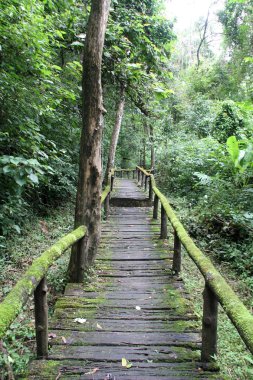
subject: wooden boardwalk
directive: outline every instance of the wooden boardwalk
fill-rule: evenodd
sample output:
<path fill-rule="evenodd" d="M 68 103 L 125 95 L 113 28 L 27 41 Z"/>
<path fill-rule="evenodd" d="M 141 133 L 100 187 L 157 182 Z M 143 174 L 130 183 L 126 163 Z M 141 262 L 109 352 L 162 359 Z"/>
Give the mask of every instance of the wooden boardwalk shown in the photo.
<path fill-rule="evenodd" d="M 215 373 L 201 371 L 200 354 L 200 335 L 196 328 L 196 317 L 193 313 L 191 305 L 180 278 L 172 276 L 170 269 L 172 256 L 167 243 L 159 240 L 159 224 L 151 218 L 151 209 L 144 207 L 115 207 L 111 209 L 109 220 L 103 224 L 102 239 L 97 262 L 98 270 L 96 283 L 86 286 L 79 284 L 68 284 L 64 295 L 57 301 L 54 314 L 49 324 L 51 349 L 48 360 L 36 360 L 31 363 L 29 379 L 80 379 L 101 380 L 206 379 L 221 378 Z M 138 188 L 133 180 L 117 179 L 114 197 L 144 199 L 144 193 Z M 122 358 L 127 359 L 128 368 L 122 366 Z"/>

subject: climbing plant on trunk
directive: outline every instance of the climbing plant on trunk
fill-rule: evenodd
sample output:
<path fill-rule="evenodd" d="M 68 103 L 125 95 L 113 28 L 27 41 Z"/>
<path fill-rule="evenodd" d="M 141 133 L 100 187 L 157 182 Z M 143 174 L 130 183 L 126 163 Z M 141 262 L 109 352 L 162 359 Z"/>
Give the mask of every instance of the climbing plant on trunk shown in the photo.
<path fill-rule="evenodd" d="M 82 130 L 80 144 L 79 175 L 76 200 L 75 219 L 75 227 L 85 224 L 88 230 L 88 236 L 86 240 L 81 242 L 73 247 L 69 267 L 69 276 L 71 281 L 82 281 L 84 269 L 92 263 L 95 257 L 100 238 L 101 226 L 100 228 L 101 212 L 101 145 L 102 135 L 103 113 L 104 110 L 102 97 L 101 74 L 102 55 L 105 33 L 109 11 L 110 0 L 93 0 L 91 3 L 91 10 L 88 23 L 84 52 L 83 65 L 82 92 Z"/>

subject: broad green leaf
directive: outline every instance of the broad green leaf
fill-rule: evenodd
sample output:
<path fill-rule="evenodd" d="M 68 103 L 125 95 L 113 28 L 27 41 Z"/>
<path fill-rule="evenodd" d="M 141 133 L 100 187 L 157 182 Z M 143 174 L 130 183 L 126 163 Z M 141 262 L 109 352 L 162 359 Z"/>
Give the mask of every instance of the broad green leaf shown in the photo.
<path fill-rule="evenodd" d="M 33 183 L 38 184 L 39 183 L 38 176 L 36 174 L 32 173 L 28 175 L 28 177 Z"/>
<path fill-rule="evenodd" d="M 56 65 L 52 65 L 51 67 L 56 70 L 58 71 L 62 71 L 62 68 L 60 66 Z"/>
<path fill-rule="evenodd" d="M 19 235 L 21 231 L 21 230 L 19 226 L 20 225 L 13 225 L 13 227 L 16 231 Z"/>
<path fill-rule="evenodd" d="M 16 177 L 14 178 L 16 183 L 20 186 L 22 187 L 23 186 L 26 184 L 26 180 L 24 178 L 18 177 Z"/>
<path fill-rule="evenodd" d="M 227 140 L 227 150 L 231 157 L 234 163 L 236 163 L 239 157 L 240 150 L 239 149 L 239 145 L 237 140 L 235 136 L 230 136 Z"/>
<path fill-rule="evenodd" d="M 73 41 L 75 42 L 71 43 L 71 46 L 82 46 L 83 48 L 84 44 L 83 43 L 78 41 Z"/>
<path fill-rule="evenodd" d="M 3 167 L 3 173 L 6 174 L 11 171 L 11 167 L 8 165 L 7 165 Z"/>

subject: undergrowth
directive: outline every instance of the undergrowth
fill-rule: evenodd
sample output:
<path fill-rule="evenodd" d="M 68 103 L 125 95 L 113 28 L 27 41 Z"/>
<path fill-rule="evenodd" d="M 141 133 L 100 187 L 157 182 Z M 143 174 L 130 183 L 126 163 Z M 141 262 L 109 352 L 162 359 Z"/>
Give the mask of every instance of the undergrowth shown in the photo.
<path fill-rule="evenodd" d="M 220 368 L 220 375 L 227 380 L 248 380 L 253 378 L 253 362 L 252 357 L 244 344 L 237 331 L 219 304 L 218 333 L 218 344 L 217 363 Z M 191 294 L 191 297 L 194 301 L 194 309 L 199 318 L 200 328 L 201 326 L 202 308 L 203 304 L 201 295 L 204 288 L 204 279 L 194 263 L 189 257 L 185 251 L 183 257 L 182 275 L 185 285 L 186 290 Z M 236 287 L 240 288 L 240 283 L 237 282 Z M 225 276 L 222 269 L 222 273 L 224 277 L 229 277 L 229 275 Z M 243 300 L 247 305 L 247 298 Z"/>
<path fill-rule="evenodd" d="M 12 288 L 20 277 L 31 264 L 34 258 L 40 255 L 44 250 L 48 248 L 61 237 L 73 228 L 73 204 L 70 202 L 62 207 L 50 210 L 50 214 L 42 219 L 33 217 L 21 235 L 7 241 L 6 247 L 1 252 L 0 262 L 2 269 L 0 276 L 0 299 L 3 299 Z M 27 369 L 28 363 L 35 354 L 34 308 L 33 303 L 33 296 L 29 301 L 13 324 L 11 325 L 6 334 L 5 339 L 0 346 L 0 376 L 1 380 L 18 378 L 24 374 Z M 52 313 L 55 299 L 57 294 L 62 292 L 66 283 L 66 274 L 69 257 L 69 250 L 49 269 L 47 277 L 49 291 L 48 295 L 49 313 Z"/>
<path fill-rule="evenodd" d="M 208 235 L 203 234 L 203 226 L 192 217 L 192 209 L 188 206 L 185 199 L 175 197 L 170 199 L 172 205 L 181 220 L 194 239 L 199 248 L 211 259 L 215 266 L 248 308 L 252 310 L 253 305 L 252 296 L 253 290 L 252 283 L 252 279 L 242 276 L 234 272 L 238 269 L 232 263 L 221 261 L 219 257 L 212 249 L 214 242 L 220 247 L 224 247 L 224 239 L 218 234 Z M 220 305 L 219 306 L 218 331 L 218 346 L 217 363 L 220 368 L 220 374 L 227 380 L 248 380 L 253 378 L 253 361 L 252 356 L 244 344 L 233 324 L 232 324 Z M 199 318 L 199 327 L 201 327 L 202 309 L 203 304 L 202 295 L 204 288 L 204 279 L 194 263 L 183 249 L 182 270 L 181 274 L 185 284 L 186 289 L 189 293 L 194 301 L 194 310 Z M 229 247 L 232 249 L 233 245 Z"/>

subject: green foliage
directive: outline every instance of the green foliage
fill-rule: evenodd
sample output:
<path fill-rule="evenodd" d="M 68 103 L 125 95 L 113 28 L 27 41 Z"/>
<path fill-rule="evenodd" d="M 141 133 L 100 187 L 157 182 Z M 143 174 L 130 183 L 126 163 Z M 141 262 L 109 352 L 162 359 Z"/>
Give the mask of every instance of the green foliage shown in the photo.
<path fill-rule="evenodd" d="M 227 0 L 225 5 L 225 9 L 220 13 L 219 17 L 224 29 L 225 35 L 225 41 L 230 53 L 229 69 L 230 75 L 238 86 L 234 90 L 242 96 L 242 100 L 246 98 L 252 100 L 253 91 L 252 84 L 252 63 L 251 59 L 252 55 L 253 18 L 252 8 L 253 4 L 252 0 L 234 1 Z"/>
<path fill-rule="evenodd" d="M 220 368 L 220 376 L 225 379 L 242 380 L 248 380 L 251 378 L 252 368 L 252 361 L 247 349 L 233 325 L 221 307 L 219 308 L 218 329 L 218 346 L 217 363 Z M 202 315 L 203 303 L 202 294 L 204 286 L 204 279 L 191 259 L 186 254 L 183 261 L 183 268 L 182 275 L 186 289 L 193 297 L 195 301 L 194 306 L 195 313 L 200 316 Z M 226 267 L 221 265 L 219 269 L 227 280 L 231 280 L 236 292 L 241 291 L 241 296 L 246 304 L 249 306 L 247 298 L 245 298 L 246 286 L 236 279 L 235 281 L 234 272 L 229 272 Z M 217 266 L 220 264 L 216 263 L 214 264 Z"/>
<path fill-rule="evenodd" d="M 0 276 L 0 298 L 5 297 L 22 274 L 24 268 L 30 265 L 32 260 L 70 230 L 73 225 L 73 203 L 65 203 L 62 207 L 51 210 L 48 217 L 41 218 L 35 217 L 31 220 L 27 219 L 22 233 L 13 239 L 6 241 L 6 246 L 0 258 L 1 271 Z M 2 373 L 6 373 L 6 366 L 2 365 L 4 360 L 10 363 L 14 373 L 15 378 L 19 378 L 24 374 L 27 369 L 27 363 L 34 355 L 35 348 L 34 345 L 35 340 L 34 335 L 34 324 L 33 320 L 34 314 L 33 305 L 29 302 L 18 319 L 12 324 L 7 333 L 4 342 L 4 346 L 9 354 L 7 355 L 0 355 L 0 378 Z M 68 250 L 60 259 L 56 261 L 48 273 L 47 279 L 49 290 L 49 305 L 51 314 L 56 293 L 61 292 L 65 286 L 67 263 L 70 256 Z M 7 360 L 9 355 L 11 359 Z"/>
<path fill-rule="evenodd" d="M 23 0 L 19 2 L 8 0 L 0 3 L 0 129 L 0 149 L 3 155 L 0 161 L 1 188 L 0 193 L 0 234 L 7 235 L 15 231 L 19 233 L 29 208 L 44 213 L 47 206 L 56 204 L 65 199 L 73 192 L 77 170 L 80 117 L 79 111 L 81 67 L 79 60 L 79 51 L 72 44 L 78 37 L 86 24 L 85 6 L 74 0 L 39 2 L 35 0 L 29 1 Z"/>
<path fill-rule="evenodd" d="M 242 174 L 247 168 L 253 167 L 253 141 L 251 140 L 238 141 L 235 136 L 230 136 L 227 141 L 227 149 L 230 156 L 234 165 L 235 169 L 239 170 Z"/>
<path fill-rule="evenodd" d="M 5 353 L 1 352 L 0 359 L 0 372 L 1 378 L 6 379 L 8 378 L 8 372 L 7 368 L 11 367 L 13 374 L 19 376 L 24 375 L 27 371 L 27 367 L 29 362 L 34 355 L 32 350 L 33 346 L 32 342 L 34 341 L 35 335 L 34 327 L 29 320 L 24 318 L 23 314 L 16 322 L 12 324 L 10 328 L 7 332 L 3 344 L 4 352 Z"/>
<path fill-rule="evenodd" d="M 212 130 L 212 135 L 220 142 L 226 142 L 228 137 L 233 135 L 240 136 L 244 128 L 244 121 L 239 109 L 232 101 L 224 101 L 221 105 L 221 109 L 214 120 L 214 124 Z"/>
<path fill-rule="evenodd" d="M 253 272 L 252 259 L 252 246 L 250 246 L 250 237 L 253 231 L 253 217 L 251 205 L 253 201 L 252 180 L 253 176 L 252 169 L 252 153 L 246 154 L 247 150 L 252 151 L 252 142 L 238 142 L 233 136 L 228 139 L 228 154 L 226 151 L 226 147 L 210 137 L 198 140 L 190 135 L 181 134 L 167 142 L 167 155 L 162 146 L 159 153 L 158 177 L 159 183 L 169 194 L 184 197 L 191 211 L 191 216 L 187 221 L 189 228 L 194 237 L 208 237 L 209 249 L 216 253 L 219 258 L 230 262 L 240 274 L 251 276 Z M 240 252 L 244 252 L 243 256 Z"/>

